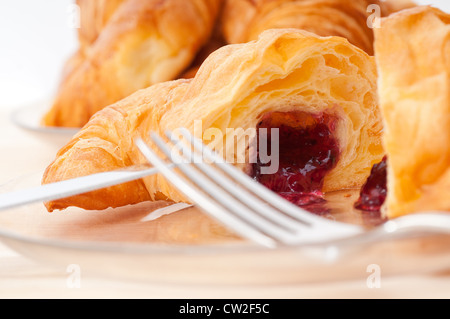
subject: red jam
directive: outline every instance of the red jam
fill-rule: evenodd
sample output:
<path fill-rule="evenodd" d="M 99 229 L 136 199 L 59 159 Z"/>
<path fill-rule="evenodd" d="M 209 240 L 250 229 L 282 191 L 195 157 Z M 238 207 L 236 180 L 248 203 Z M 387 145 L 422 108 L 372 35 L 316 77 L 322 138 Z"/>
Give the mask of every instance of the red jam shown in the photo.
<path fill-rule="evenodd" d="M 311 211 L 319 213 L 325 208 L 319 204 L 324 202 L 322 190 L 325 175 L 336 165 L 339 154 L 338 144 L 333 135 L 335 128 L 335 118 L 327 114 L 313 115 L 302 112 L 290 112 L 286 113 L 275 112 L 264 115 L 257 128 L 258 133 L 260 128 L 267 128 L 267 150 L 273 151 L 271 143 L 271 129 L 279 128 L 279 162 L 278 171 L 273 174 L 262 174 L 260 169 L 266 165 L 260 162 L 259 149 L 259 143 L 257 161 L 253 166 L 253 175 L 254 179 L 293 203 L 306 208 L 311 207 Z"/>
<path fill-rule="evenodd" d="M 360 197 L 355 204 L 355 208 L 366 211 L 379 212 L 382 206 L 385 201 L 387 192 L 387 157 L 385 156 L 381 162 L 373 166 L 371 173 L 365 184 L 363 186 L 360 193 Z"/>

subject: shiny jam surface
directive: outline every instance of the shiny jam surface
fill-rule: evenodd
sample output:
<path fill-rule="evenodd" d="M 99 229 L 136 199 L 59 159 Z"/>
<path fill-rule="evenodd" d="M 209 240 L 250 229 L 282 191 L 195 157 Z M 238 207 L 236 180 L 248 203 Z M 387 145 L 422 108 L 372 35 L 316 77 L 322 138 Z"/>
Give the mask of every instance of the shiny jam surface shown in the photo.
<path fill-rule="evenodd" d="M 265 165 L 260 162 L 259 149 L 259 143 L 257 161 L 253 166 L 253 178 L 270 189 L 291 202 L 315 213 L 324 213 L 326 208 L 323 204 L 324 200 L 322 190 L 325 175 L 336 165 L 339 154 L 338 144 L 334 135 L 336 118 L 326 114 L 320 114 L 314 115 L 302 112 L 275 112 L 264 115 L 257 128 L 268 128 L 266 141 L 269 152 L 273 152 L 274 148 L 271 141 L 271 129 L 278 129 L 279 135 L 278 150 L 279 162 L 278 171 L 273 174 L 261 174 L 261 168 Z M 258 133 L 258 143 L 261 142 Z"/>
<path fill-rule="evenodd" d="M 385 156 L 381 162 L 373 166 L 371 173 L 366 182 L 363 186 L 361 190 L 359 199 L 355 204 L 355 208 L 366 211 L 379 212 L 386 198 L 387 190 L 387 157 Z"/>

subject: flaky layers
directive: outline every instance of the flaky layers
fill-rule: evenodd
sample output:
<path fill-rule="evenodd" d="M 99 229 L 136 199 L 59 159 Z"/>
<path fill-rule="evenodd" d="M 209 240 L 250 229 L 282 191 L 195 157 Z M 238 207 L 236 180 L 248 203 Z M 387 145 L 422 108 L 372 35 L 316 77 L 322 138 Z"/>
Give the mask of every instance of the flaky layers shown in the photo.
<path fill-rule="evenodd" d="M 322 38 L 307 32 L 291 29 L 265 31 L 257 41 L 223 47 L 211 54 L 202 65 L 195 78 L 161 83 L 139 91 L 127 98 L 95 114 L 89 122 L 72 140 L 68 145 L 59 151 L 55 160 L 47 169 L 43 178 L 43 184 L 147 162 L 133 144 L 135 137 L 141 137 L 150 144 L 149 134 L 152 130 L 162 135 L 166 129 L 174 130 L 183 126 L 194 132 L 194 125 L 200 121 L 203 132 L 210 128 L 220 129 L 227 141 L 226 128 L 240 128 L 244 130 L 256 127 L 263 116 L 272 112 L 291 112 L 299 111 L 320 116 L 327 113 L 337 119 L 334 134 L 339 146 L 339 159 L 335 167 L 325 176 L 324 191 L 361 186 L 369 174 L 371 166 L 383 156 L 381 141 L 381 124 L 376 95 L 376 72 L 373 58 L 340 37 Z M 46 204 L 50 211 L 76 205 L 88 209 L 100 209 L 119 206 L 157 198 L 167 198 L 174 201 L 188 201 L 161 176 L 156 175 L 131 183 Z M 227 147 L 234 147 L 233 143 L 227 144 L 203 135 L 204 142 L 224 155 L 229 153 Z M 244 170 L 244 165 L 236 165 Z"/>
<path fill-rule="evenodd" d="M 377 15 L 383 16 L 413 5 L 409 0 L 374 1 L 370 0 L 176 0 L 100 0 L 96 1 L 78 0 L 81 11 L 81 27 L 79 31 L 80 50 L 66 63 L 61 80 L 61 84 L 51 109 L 44 117 L 42 123 L 47 126 L 82 127 L 95 112 L 129 95 L 137 90 L 162 81 L 193 77 L 206 57 L 217 48 L 230 43 L 241 43 L 256 39 L 262 31 L 272 28 L 297 28 L 316 33 L 321 36 L 343 36 L 370 54 L 373 50 L 373 33 L 369 25 Z"/>
<path fill-rule="evenodd" d="M 375 49 L 380 78 L 379 82 L 380 102 L 385 124 L 384 144 L 388 155 L 388 194 L 384 209 L 386 216 L 392 217 L 425 210 L 450 210 L 450 29 L 450 15 L 432 7 L 419 7 L 402 12 L 384 20 L 381 28 L 375 31 L 376 38 Z"/>
<path fill-rule="evenodd" d="M 44 117 L 43 124 L 49 126 L 82 127 L 96 111 L 125 97 L 137 90 L 155 83 L 174 79 L 190 65 L 199 50 L 210 38 L 220 6 L 221 0 L 192 0 L 188 1 L 170 0 L 150 0 L 146 1 L 129 0 L 112 7 L 113 12 L 105 24 L 100 17 L 99 27 L 89 27 L 89 31 L 80 33 L 81 50 L 68 62 L 59 91 L 51 109 Z M 100 6 L 86 5 L 80 6 L 88 12 L 96 12 Z"/>
<path fill-rule="evenodd" d="M 119 7 L 128 0 L 98 0 L 94 1 L 88 0 L 76 0 L 76 4 L 79 9 L 79 18 L 80 26 L 78 29 L 78 37 L 81 51 L 87 50 L 89 46 L 96 41 L 102 31 Z"/>
<path fill-rule="evenodd" d="M 374 17 L 387 16 L 392 13 L 405 8 L 414 6 L 413 2 L 406 0 L 399 1 L 357 0 L 240 0 L 226 0 L 223 15 L 223 25 L 224 35 L 229 43 L 237 43 L 246 42 L 257 38 L 262 31 L 272 28 L 298 28 L 324 36 L 340 36 L 348 39 L 352 44 L 356 45 L 368 53 L 373 55 L 373 33 L 372 26 Z"/>

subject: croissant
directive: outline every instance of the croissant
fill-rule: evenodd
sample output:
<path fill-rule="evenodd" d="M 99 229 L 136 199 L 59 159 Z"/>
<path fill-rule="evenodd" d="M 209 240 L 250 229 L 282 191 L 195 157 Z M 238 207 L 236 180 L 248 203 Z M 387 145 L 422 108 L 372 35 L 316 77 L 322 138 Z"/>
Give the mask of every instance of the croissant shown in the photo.
<path fill-rule="evenodd" d="M 78 29 L 78 38 L 80 46 L 80 50 L 83 51 L 87 50 L 97 39 L 103 30 L 117 10 L 126 0 L 98 0 L 94 1 L 88 0 L 76 0 L 76 4 L 79 8 L 79 18 L 80 26 Z"/>
<path fill-rule="evenodd" d="M 101 0 L 97 1 L 77 0 L 81 10 L 81 27 L 79 31 L 80 50 L 66 63 L 62 76 L 60 87 L 52 107 L 42 119 L 43 126 L 82 127 L 95 112 L 127 96 L 137 90 L 162 81 L 194 77 L 204 59 L 212 52 L 225 44 L 245 42 L 256 39 L 259 33 L 270 28 L 299 28 L 325 36 L 333 35 L 345 37 L 371 55 L 373 50 L 373 31 L 367 26 L 370 18 L 379 14 L 384 16 L 415 4 L 408 0 L 307 0 L 173 0 Z"/>
<path fill-rule="evenodd" d="M 162 135 L 164 131 L 185 127 L 237 167 L 282 196 L 302 206 L 305 196 L 319 197 L 324 193 L 344 188 L 360 187 L 369 175 L 371 166 L 383 157 L 381 116 L 377 102 L 375 59 L 341 37 L 322 37 L 297 29 L 272 29 L 262 33 L 257 41 L 224 46 L 209 55 L 194 78 L 159 83 L 142 90 L 96 113 L 90 120 L 57 155 L 46 170 L 42 180 L 44 184 L 95 173 L 147 163 L 133 142 L 138 136 L 151 145 L 149 134 L 153 130 Z M 140 180 L 64 199 L 45 203 L 49 211 L 75 206 L 87 209 L 101 209 L 121 206 L 147 200 L 166 199 L 176 202 L 190 202 L 159 174 Z M 278 140 L 278 157 L 271 160 L 279 163 L 272 172 L 266 161 L 251 160 L 253 154 L 261 153 L 261 141 L 274 146 Z"/>
<path fill-rule="evenodd" d="M 86 27 L 82 24 L 80 35 L 80 50 L 67 64 L 58 93 L 51 108 L 41 120 L 45 126 L 82 127 L 95 112 L 125 97 L 139 89 L 144 88 L 152 84 L 174 79 L 190 65 L 203 45 L 207 43 L 213 30 L 222 0 L 192 0 L 188 1 L 170 0 L 161 1 L 157 0 L 139 1 L 141 0 L 114 1 L 110 5 L 109 0 L 101 3 L 94 1 L 80 1 L 83 17 L 86 10 L 101 18 L 89 20 L 89 16 L 86 17 Z M 109 14 L 97 14 L 99 7 L 107 6 Z M 92 20 L 97 27 L 92 28 L 88 22 Z"/>
<path fill-rule="evenodd" d="M 387 154 L 386 164 L 387 176 L 387 197 L 381 211 L 389 218 L 425 210 L 450 210 L 450 28 L 450 15 L 432 7 L 422 6 L 401 12 L 383 20 L 380 28 L 375 30 L 375 47 L 376 59 L 379 71 L 379 97 L 385 127 L 383 141 Z"/>
<path fill-rule="evenodd" d="M 272 28 L 297 28 L 313 32 L 321 36 L 339 36 L 347 38 L 352 44 L 356 45 L 368 53 L 373 55 L 373 32 L 369 21 L 372 15 L 386 16 L 402 9 L 414 6 L 413 2 L 406 0 L 399 1 L 365 0 L 318 0 L 314 1 L 300 0 L 227 0 L 223 11 L 223 28 L 224 36 L 229 43 L 235 43 L 246 42 L 254 39 L 264 30 Z"/>
<path fill-rule="evenodd" d="M 79 19 L 78 35 L 79 45 L 79 49 L 68 59 L 63 68 L 60 81 L 61 81 L 60 87 L 63 88 L 66 80 L 83 62 L 86 58 L 89 48 L 97 39 L 103 29 L 121 4 L 127 0 L 99 0 L 95 1 L 81 0 L 77 0 L 76 4 L 78 7 L 78 14 L 76 18 Z M 42 120 L 43 124 L 53 126 L 53 123 L 45 123 L 50 116 L 48 115 Z"/>

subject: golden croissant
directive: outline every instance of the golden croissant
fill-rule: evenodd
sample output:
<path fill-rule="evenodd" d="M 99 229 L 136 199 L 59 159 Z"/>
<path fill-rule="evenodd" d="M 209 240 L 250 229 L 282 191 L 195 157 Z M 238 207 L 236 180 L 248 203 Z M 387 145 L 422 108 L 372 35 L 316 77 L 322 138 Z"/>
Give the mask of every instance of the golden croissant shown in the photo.
<path fill-rule="evenodd" d="M 171 0 L 128 0 L 126 1 L 113 1 L 116 6 L 110 5 L 111 14 L 102 15 L 104 19 L 94 19 L 100 26 L 92 31 L 88 22 L 83 25 L 80 32 L 80 50 L 67 64 L 59 90 L 52 107 L 43 118 L 43 124 L 49 126 L 82 127 L 96 111 L 125 97 L 139 89 L 144 88 L 152 84 L 174 79 L 188 67 L 201 49 L 208 41 L 213 31 L 221 0 L 191 0 L 187 1 Z M 95 13 L 102 4 L 110 1 L 94 4 L 95 1 L 81 1 L 79 9 Z M 86 12 L 82 11 L 81 16 Z"/>
<path fill-rule="evenodd" d="M 382 208 L 384 215 L 390 218 L 415 212 L 439 210 L 450 211 L 450 15 L 432 7 L 424 6 L 403 11 L 383 20 L 380 28 L 375 30 L 375 53 L 379 74 L 379 98 L 385 127 L 383 137 L 383 141 L 387 156 L 384 166 L 387 171 L 387 196 Z"/>
<path fill-rule="evenodd" d="M 93 44 L 98 38 L 105 27 L 121 5 L 128 0 L 98 0 L 94 1 L 88 0 L 76 0 L 76 4 L 79 8 L 79 13 L 80 25 L 78 29 L 78 36 L 80 47 L 80 51 L 84 52 L 89 49 L 89 46 Z"/>
<path fill-rule="evenodd" d="M 316 33 L 321 36 L 342 36 L 371 55 L 374 35 L 368 24 L 372 15 L 379 14 L 384 16 L 413 4 L 407 0 L 374 1 L 364 0 L 209 0 L 101 0 L 97 1 L 77 0 L 81 10 L 81 27 L 79 31 L 80 50 L 66 64 L 59 89 L 52 106 L 42 120 L 44 126 L 82 127 L 94 113 L 138 90 L 163 81 L 194 76 L 200 65 L 209 54 L 223 45 L 254 40 L 262 31 L 273 28 L 297 28 Z"/>
<path fill-rule="evenodd" d="M 377 100 L 375 59 L 341 37 L 322 37 L 297 29 L 272 29 L 262 33 L 257 41 L 221 47 L 209 55 L 194 78 L 177 80 L 155 84 L 97 112 L 73 139 L 59 151 L 55 160 L 47 169 L 43 177 L 44 184 L 89 174 L 147 163 L 133 142 L 138 136 L 151 145 L 149 134 L 153 132 L 163 135 L 164 131 L 185 127 L 239 168 L 282 196 L 300 205 L 305 196 L 319 197 L 324 193 L 345 188 L 361 187 L 369 175 L 372 165 L 380 161 L 384 155 L 381 139 L 382 123 Z M 45 203 L 49 211 L 75 206 L 87 209 L 101 209 L 163 198 L 176 202 L 189 200 L 159 174 L 136 181 L 69 198 Z M 267 165 L 258 159 L 252 162 L 236 160 L 240 158 L 251 159 L 250 153 L 260 153 L 260 143 L 265 137 L 268 144 L 271 140 L 269 135 L 259 135 L 262 128 L 267 132 L 278 132 L 278 169 L 271 173 L 263 172 Z M 251 138 L 260 138 L 258 143 L 251 142 Z M 246 136 L 238 132 L 255 132 Z"/>
<path fill-rule="evenodd" d="M 316 33 L 321 36 L 340 36 L 346 38 L 353 44 L 363 49 L 369 54 L 373 54 L 373 18 L 385 16 L 397 11 L 414 6 L 413 2 L 406 0 L 397 1 L 367 0 L 318 0 L 314 1 L 300 0 L 227 0 L 225 5 L 223 23 L 224 36 L 228 43 L 236 43 L 245 42 L 255 39 L 262 31 L 272 28 L 297 28 Z"/>

